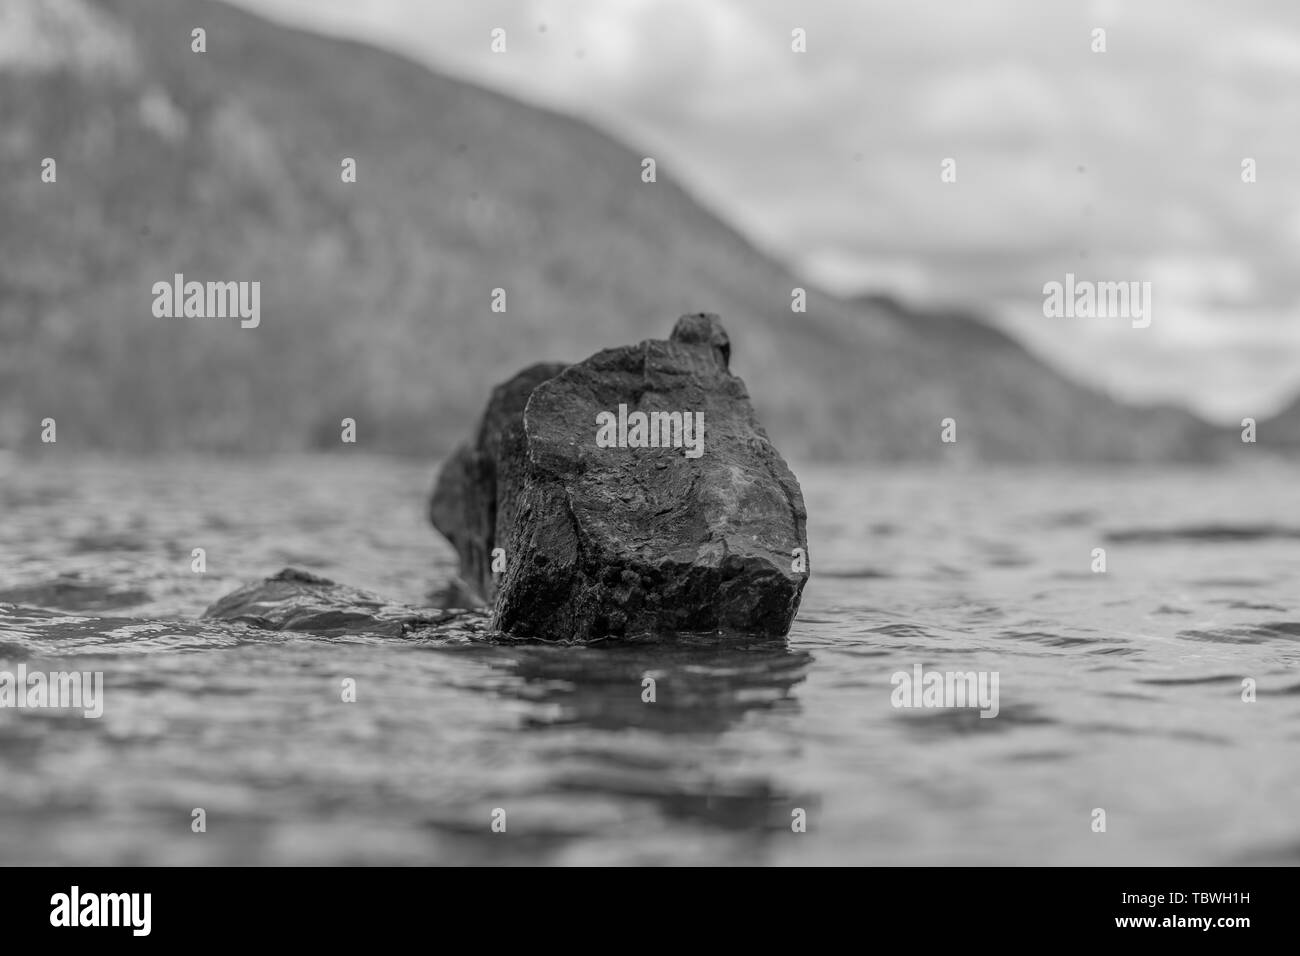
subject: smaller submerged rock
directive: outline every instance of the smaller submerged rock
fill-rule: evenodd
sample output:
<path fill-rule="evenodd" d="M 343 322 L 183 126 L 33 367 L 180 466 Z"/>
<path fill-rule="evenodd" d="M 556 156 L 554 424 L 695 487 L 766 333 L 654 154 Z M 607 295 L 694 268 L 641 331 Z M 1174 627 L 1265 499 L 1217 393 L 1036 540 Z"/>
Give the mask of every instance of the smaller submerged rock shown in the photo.
<path fill-rule="evenodd" d="M 363 633 L 399 637 L 418 630 L 436 627 L 474 616 L 470 611 L 419 609 L 393 603 L 369 592 L 337 583 L 303 571 L 290 568 L 260 582 L 245 586 L 221 598 L 203 613 L 202 619 L 231 621 L 271 630 L 305 632 L 326 636 Z"/>

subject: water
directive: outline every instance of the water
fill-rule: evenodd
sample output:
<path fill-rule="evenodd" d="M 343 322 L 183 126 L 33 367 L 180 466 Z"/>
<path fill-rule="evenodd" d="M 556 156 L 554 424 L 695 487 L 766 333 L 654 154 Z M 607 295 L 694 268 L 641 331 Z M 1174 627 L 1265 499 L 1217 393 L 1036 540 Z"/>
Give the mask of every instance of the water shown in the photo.
<path fill-rule="evenodd" d="M 1293 470 L 1157 471 L 839 469 L 796 467 L 808 503 L 813 574 L 789 642 L 738 647 L 547 647 L 485 645 L 467 625 L 404 640 L 362 634 L 325 638 L 195 620 L 209 602 L 289 564 L 420 606 L 452 568 L 452 553 L 423 521 L 431 469 L 383 459 L 81 461 L 51 447 L 41 461 L 0 460 L 0 669 L 104 671 L 105 716 L 95 721 L 65 711 L 0 709 L 0 862 L 9 864 L 664 863 L 799 863 L 1191 864 L 1300 862 L 1300 617 L 1296 597 L 1300 519 Z M 1001 711 L 893 709 L 890 676 L 914 667 L 998 672 Z M 1106 548 L 1107 574 L 1092 574 L 1093 548 Z M 189 570 L 196 547 L 206 549 L 207 574 Z M 191 832 L 192 809 L 206 810 L 207 833 Z M 343 678 L 356 680 L 357 703 L 341 702 Z M 643 677 L 656 679 L 656 702 L 641 702 Z M 807 812 L 807 833 L 791 832 L 793 809 Z M 494 809 L 506 810 L 506 833 L 490 832 Z M 1092 832 L 1093 808 L 1106 810 L 1106 833 Z M 1257 702 L 1242 702 L 1245 677 L 1257 681 Z"/>

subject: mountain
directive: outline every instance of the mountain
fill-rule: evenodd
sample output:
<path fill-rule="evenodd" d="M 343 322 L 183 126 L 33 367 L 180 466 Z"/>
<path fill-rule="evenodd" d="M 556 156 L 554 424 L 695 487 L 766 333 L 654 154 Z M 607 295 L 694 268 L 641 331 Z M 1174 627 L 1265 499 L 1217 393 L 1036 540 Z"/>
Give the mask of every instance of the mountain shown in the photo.
<path fill-rule="evenodd" d="M 0 447 L 36 444 L 42 418 L 56 418 L 60 444 L 126 451 L 339 448 L 339 420 L 354 417 L 362 448 L 419 454 L 442 452 L 469 432 L 493 385 L 539 359 L 577 360 L 602 348 L 665 335 L 681 312 L 718 311 L 733 337 L 733 368 L 746 380 L 767 429 L 787 457 L 926 459 L 948 454 L 993 459 L 1146 460 L 1205 456 L 1207 427 L 1180 410 L 1128 408 L 1068 380 L 974 317 L 910 310 L 888 299 L 843 302 L 812 288 L 739 235 L 674 183 L 670 164 L 660 162 L 657 183 L 640 181 L 643 155 L 585 124 L 449 78 L 385 51 L 285 28 L 223 4 L 201 0 L 3 0 L 0 4 L 0 425 Z M 190 280 L 260 282 L 261 325 L 244 330 L 235 319 L 155 318 L 152 287 L 178 273 Z M 958 446 L 939 444 L 940 420 L 959 419 Z M 808 289 L 808 312 L 791 312 L 793 288 Z M 57 161 L 57 182 L 40 180 L 45 156 Z M 206 53 L 190 50 L 194 27 L 206 29 Z M 356 159 L 357 182 L 341 181 L 343 159 Z M 505 289 L 506 312 L 492 311 L 494 289 Z"/>
<path fill-rule="evenodd" d="M 1224 434 L 1184 410 L 1167 406 L 1130 407 L 1065 377 L 1036 358 L 1011 337 L 968 311 L 912 308 L 884 295 L 857 299 L 861 308 L 883 310 L 931 345 L 930 366 L 957 398 L 952 416 L 958 420 L 959 445 L 975 430 L 979 456 L 990 460 L 1173 461 L 1218 460 L 1233 450 Z"/>
<path fill-rule="evenodd" d="M 1289 405 L 1272 417 L 1257 424 L 1257 441 L 1263 447 L 1277 450 L 1290 455 L 1300 454 L 1300 396 Z"/>

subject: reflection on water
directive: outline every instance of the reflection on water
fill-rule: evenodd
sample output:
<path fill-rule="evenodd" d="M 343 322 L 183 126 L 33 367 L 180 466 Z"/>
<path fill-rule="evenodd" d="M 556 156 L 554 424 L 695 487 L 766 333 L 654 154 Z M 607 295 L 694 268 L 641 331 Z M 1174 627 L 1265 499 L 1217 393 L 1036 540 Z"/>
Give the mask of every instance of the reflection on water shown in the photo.
<path fill-rule="evenodd" d="M 813 576 L 789 642 L 571 647 L 483 644 L 481 620 L 461 617 L 402 640 L 364 630 L 297 634 L 197 618 L 219 596 L 291 563 L 415 607 L 450 574 L 453 557 L 422 522 L 429 469 L 384 460 L 82 462 L 52 455 L 44 462 L 0 465 L 0 669 L 103 670 L 105 716 L 89 720 L 65 711 L 0 709 L 0 859 L 10 863 L 159 863 L 544 862 L 567 863 L 1300 863 L 1296 800 L 1300 786 L 1300 616 L 1295 603 L 1296 539 L 1281 522 L 1296 513 L 1287 472 L 1085 473 L 798 469 L 809 507 Z M 893 709 L 890 676 L 914 668 L 1000 673 L 998 717 L 982 720 L 975 709 Z M 207 573 L 190 571 L 194 547 L 206 549 Z M 1107 574 L 1090 571 L 1096 547 L 1107 549 Z M 1095 807 L 1107 809 L 1107 833 L 1090 830 Z M 206 810 L 207 833 L 191 832 L 192 810 Z M 1257 701 L 1242 702 L 1244 679 L 1257 685 Z M 504 811 L 506 832 L 491 831 L 496 810 Z M 343 702 L 345 681 L 355 682 L 356 703 Z M 790 828 L 801 809 L 808 832 Z"/>

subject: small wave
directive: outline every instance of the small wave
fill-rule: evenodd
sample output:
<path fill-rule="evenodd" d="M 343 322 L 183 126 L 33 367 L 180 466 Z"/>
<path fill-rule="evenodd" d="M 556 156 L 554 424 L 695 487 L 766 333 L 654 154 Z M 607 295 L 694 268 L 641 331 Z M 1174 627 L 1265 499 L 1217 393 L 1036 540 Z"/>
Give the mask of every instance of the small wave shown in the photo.
<path fill-rule="evenodd" d="M 884 579 L 893 578 L 892 574 L 878 569 L 866 567 L 867 568 L 847 569 L 816 570 L 814 574 L 818 577 L 841 579 Z"/>
<path fill-rule="evenodd" d="M 1240 685 L 1240 676 L 1228 674 L 1196 677 L 1170 678 L 1139 678 L 1136 682 L 1140 684 L 1159 686 L 1178 686 L 1208 684 L 1225 683 Z"/>
<path fill-rule="evenodd" d="M 109 583 L 83 579 L 74 573 L 43 582 L 0 590 L 0 602 L 69 611 L 95 611 L 119 609 L 148 603 L 152 597 L 146 592 L 136 588 L 121 588 Z"/>
<path fill-rule="evenodd" d="M 1057 725 L 1060 721 L 1045 714 L 1032 704 L 1012 705 L 1003 702 L 995 719 L 982 718 L 978 708 L 968 707 L 934 708 L 914 710 L 901 708 L 896 711 L 909 729 L 926 736 L 962 735 L 981 732 L 994 733 L 1007 732 L 1020 727 Z"/>
<path fill-rule="evenodd" d="M 1257 628 L 1226 628 L 1216 631 L 1210 631 L 1198 629 L 1180 631 L 1176 636 L 1182 639 L 1201 642 L 1232 644 L 1251 644 L 1260 643 L 1267 640 L 1267 636 L 1260 633 Z"/>
<path fill-rule="evenodd" d="M 1147 728 L 1107 722 L 1092 722 L 1075 725 L 1076 729 L 1085 732 L 1116 735 L 1124 737 L 1153 737 L 1220 746 L 1233 746 L 1235 742 L 1225 737 L 1194 730 Z"/>
<path fill-rule="evenodd" d="M 1016 752 L 1006 755 L 1003 759 L 1007 762 L 1017 763 L 1022 762 L 1028 762 L 1032 763 L 1070 760 L 1077 756 L 1074 752 L 1063 750 L 1032 750 Z"/>
<path fill-rule="evenodd" d="M 1160 698 L 1147 694 L 1141 694 L 1128 691 L 1108 691 L 1106 692 L 1101 692 L 1100 696 L 1110 699 L 1127 700 L 1133 700 L 1145 702 L 1151 702 L 1156 701 Z"/>
<path fill-rule="evenodd" d="M 894 637 L 918 639 L 928 639 L 934 637 L 933 632 L 923 626 L 906 623 L 891 623 L 866 629 L 868 633 L 884 634 Z"/>
<path fill-rule="evenodd" d="M 1229 627 L 1214 631 L 1202 630 L 1192 630 L 1180 632 L 1177 636 L 1184 639 L 1211 642 L 1245 644 L 1258 643 L 1275 639 L 1292 639 L 1300 637 L 1300 621 L 1280 621 L 1248 626 Z"/>
<path fill-rule="evenodd" d="M 1046 515 L 1038 522 L 1039 526 L 1049 528 L 1071 528 L 1087 526 L 1096 521 L 1099 513 L 1089 510 L 1067 510 Z"/>
<path fill-rule="evenodd" d="M 1241 610 L 1285 612 L 1288 608 L 1272 604 L 1263 604 L 1231 599 L 1211 599 L 1206 603 L 1217 604 L 1233 610 Z"/>
<path fill-rule="evenodd" d="M 1283 539 L 1300 539 L 1300 528 L 1269 524 L 1254 525 L 1194 525 L 1161 529 L 1155 528 L 1140 528 L 1104 531 L 1104 539 L 1112 543 L 1151 543 L 1155 544 L 1193 541 L 1204 542 L 1244 542 Z"/>
<path fill-rule="evenodd" d="M 1071 637 L 1067 635 L 1042 632 L 1018 631 L 1002 631 L 998 636 L 1007 639 L 1056 647 L 1069 647 L 1094 644 L 1098 642 L 1098 638 Z"/>
<path fill-rule="evenodd" d="M 102 532 L 79 536 L 71 542 L 72 553 L 97 553 L 117 551 L 140 552 L 150 549 L 150 542 L 142 536 L 124 532 Z"/>

